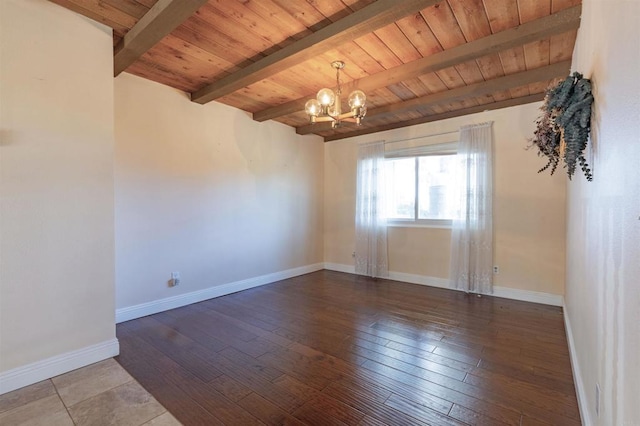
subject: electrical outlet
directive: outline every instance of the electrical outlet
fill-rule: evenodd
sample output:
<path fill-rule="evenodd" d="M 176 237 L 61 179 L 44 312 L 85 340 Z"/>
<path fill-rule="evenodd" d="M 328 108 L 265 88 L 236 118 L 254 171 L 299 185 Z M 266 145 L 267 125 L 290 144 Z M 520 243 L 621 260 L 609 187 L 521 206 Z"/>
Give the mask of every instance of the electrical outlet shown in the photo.
<path fill-rule="evenodd" d="M 356 251 L 352 252 L 352 258 L 355 258 L 356 256 L 356 252 L 354 252 Z"/>
<path fill-rule="evenodd" d="M 598 383 L 596 383 L 595 396 L 595 408 L 596 416 L 599 417 L 600 407 L 600 387 Z"/>
<path fill-rule="evenodd" d="M 171 274 L 171 278 L 169 281 L 169 285 L 170 287 L 174 287 L 179 285 L 181 281 L 180 274 L 179 272 L 172 272 Z"/>
<path fill-rule="evenodd" d="M 493 273 L 495 274 L 499 274 L 499 266 L 495 265 L 494 267 L 493 265 Z"/>

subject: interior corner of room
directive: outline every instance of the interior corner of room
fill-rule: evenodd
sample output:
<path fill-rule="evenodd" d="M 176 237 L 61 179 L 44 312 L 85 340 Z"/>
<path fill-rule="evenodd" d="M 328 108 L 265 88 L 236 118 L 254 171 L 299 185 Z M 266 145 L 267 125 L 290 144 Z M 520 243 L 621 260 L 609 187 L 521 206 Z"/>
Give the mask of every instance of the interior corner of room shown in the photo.
<path fill-rule="evenodd" d="M 259 122 L 248 112 L 231 105 L 244 97 L 238 94 L 231 102 L 192 103 L 189 93 L 128 72 L 113 76 L 114 46 L 112 28 L 46 0 L 1 0 L 0 13 L 0 394 L 118 355 L 117 323 L 324 269 L 354 273 L 357 150 L 361 143 L 403 141 L 437 135 L 426 143 L 451 142 L 463 125 L 493 121 L 493 259 L 500 272 L 493 275 L 494 296 L 562 307 L 583 425 L 640 424 L 640 364 L 640 141 L 639 36 L 640 2 L 583 0 L 581 20 L 570 67 L 593 80 L 595 99 L 589 160 L 593 168 L 593 183 L 577 175 L 570 181 L 561 170 L 552 176 L 536 173 L 544 161 L 526 148 L 535 128 L 541 101 L 456 116 L 332 140 L 329 133 L 298 135 L 295 126 L 272 120 Z M 448 287 L 451 231 L 448 227 L 388 226 L 389 279 L 437 287 Z M 308 126 L 301 111 L 293 120 Z"/>

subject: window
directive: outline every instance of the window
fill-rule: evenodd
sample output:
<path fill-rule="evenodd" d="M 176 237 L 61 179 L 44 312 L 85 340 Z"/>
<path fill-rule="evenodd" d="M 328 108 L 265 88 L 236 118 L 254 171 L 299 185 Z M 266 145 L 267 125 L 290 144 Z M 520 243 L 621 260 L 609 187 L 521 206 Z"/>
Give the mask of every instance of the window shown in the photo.
<path fill-rule="evenodd" d="M 388 223 L 394 225 L 450 226 L 455 212 L 455 171 L 457 166 L 455 153 L 449 150 L 419 155 L 403 156 L 399 153 L 387 158 L 385 165 L 385 174 L 386 186 L 385 191 L 386 207 L 385 211 Z"/>

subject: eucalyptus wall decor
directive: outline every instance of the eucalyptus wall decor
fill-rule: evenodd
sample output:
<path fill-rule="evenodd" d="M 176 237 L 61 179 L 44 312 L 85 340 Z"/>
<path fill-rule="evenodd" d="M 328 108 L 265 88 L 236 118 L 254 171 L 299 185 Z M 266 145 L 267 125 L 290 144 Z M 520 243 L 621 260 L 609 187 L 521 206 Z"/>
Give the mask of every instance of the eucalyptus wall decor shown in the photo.
<path fill-rule="evenodd" d="M 548 159 L 548 163 L 537 172 L 540 173 L 550 168 L 552 176 L 560 163 L 566 168 L 569 179 L 574 175 L 577 164 L 579 164 L 587 180 L 592 181 L 592 174 L 584 155 L 590 131 L 591 108 L 594 100 L 592 93 L 591 81 L 578 72 L 574 73 L 547 91 L 541 110 L 542 114 L 536 122 L 537 128 L 531 141 L 531 146 L 538 147 L 538 155 Z"/>

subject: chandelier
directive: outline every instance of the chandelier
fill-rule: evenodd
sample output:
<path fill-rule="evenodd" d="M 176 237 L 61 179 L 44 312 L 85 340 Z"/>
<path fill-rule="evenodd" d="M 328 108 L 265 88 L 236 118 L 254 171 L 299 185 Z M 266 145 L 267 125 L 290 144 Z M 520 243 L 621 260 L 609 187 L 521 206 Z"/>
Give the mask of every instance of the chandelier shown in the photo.
<path fill-rule="evenodd" d="M 331 127 L 336 128 L 344 121 L 353 122 L 359 125 L 367 110 L 365 103 L 366 101 L 366 96 L 364 92 L 360 90 L 355 90 L 351 92 L 348 98 L 349 111 L 342 113 L 340 72 L 345 66 L 344 61 L 335 61 L 330 64 L 336 71 L 336 87 L 335 91 L 328 88 L 321 89 L 317 94 L 316 99 L 311 99 L 305 103 L 305 111 L 309 116 L 311 124 L 318 122 L 331 122 Z"/>

